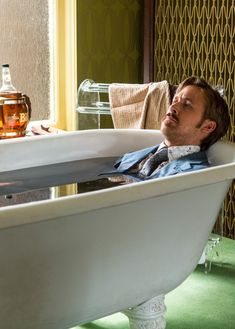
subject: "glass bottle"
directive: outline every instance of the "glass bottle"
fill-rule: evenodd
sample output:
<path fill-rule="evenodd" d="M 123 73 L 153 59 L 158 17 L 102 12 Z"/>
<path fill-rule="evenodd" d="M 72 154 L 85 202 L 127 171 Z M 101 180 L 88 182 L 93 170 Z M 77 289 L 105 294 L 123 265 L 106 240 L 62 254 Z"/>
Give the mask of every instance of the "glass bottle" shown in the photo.
<path fill-rule="evenodd" d="M 18 93 L 16 89 L 13 85 L 11 79 L 10 69 L 9 64 L 3 64 L 2 67 L 2 85 L 0 89 L 0 96 L 2 97 L 13 98 L 17 98 L 21 96 L 21 94 L 19 91 Z"/>
<path fill-rule="evenodd" d="M 29 120 L 28 106 L 27 106 L 25 97 L 22 94 L 22 93 L 16 90 L 11 81 L 11 77 L 10 73 L 9 64 L 3 64 L 2 67 L 2 85 L 0 89 L 0 139 L 12 138 L 25 136 L 26 132 L 26 128 L 28 124 Z"/>

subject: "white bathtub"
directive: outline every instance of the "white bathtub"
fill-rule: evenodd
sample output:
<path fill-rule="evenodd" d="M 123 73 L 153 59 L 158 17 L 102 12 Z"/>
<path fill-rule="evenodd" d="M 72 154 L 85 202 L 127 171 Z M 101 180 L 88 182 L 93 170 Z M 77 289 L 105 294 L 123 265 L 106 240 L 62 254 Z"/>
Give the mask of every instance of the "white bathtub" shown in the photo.
<path fill-rule="evenodd" d="M 196 172 L 127 185 L 88 193 L 0 208 L 0 327 L 7 329 L 64 329 L 124 310 L 129 317 L 131 327 L 136 328 L 144 322 L 145 328 L 165 328 L 164 313 L 164 295 L 179 285 L 194 269 L 201 255 L 228 189 L 235 175 L 235 145 L 219 141 L 209 152 L 209 159 L 218 166 Z M 0 178 L 5 171 L 81 159 L 111 156 L 118 156 L 122 153 L 158 143 L 162 139 L 159 131 L 137 130 L 92 130 L 75 132 L 59 135 L 33 137 L 1 141 L 0 146 L 1 161 L 0 166 Z"/>

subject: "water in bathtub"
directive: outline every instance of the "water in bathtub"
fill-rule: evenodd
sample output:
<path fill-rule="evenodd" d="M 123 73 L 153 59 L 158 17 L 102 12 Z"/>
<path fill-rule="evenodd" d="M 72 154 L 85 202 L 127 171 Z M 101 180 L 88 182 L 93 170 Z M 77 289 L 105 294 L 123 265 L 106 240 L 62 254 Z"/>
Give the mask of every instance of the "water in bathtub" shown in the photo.
<path fill-rule="evenodd" d="M 117 186 L 131 182 L 124 175 L 111 177 L 100 177 L 99 174 L 108 171 L 113 170 L 113 164 L 117 158 L 111 157 L 107 158 L 99 158 L 73 161 L 71 162 L 55 164 L 11 171 L 3 172 L 0 175 L 0 207 L 15 205 L 29 202 L 56 198 L 68 195 L 93 191 Z"/>

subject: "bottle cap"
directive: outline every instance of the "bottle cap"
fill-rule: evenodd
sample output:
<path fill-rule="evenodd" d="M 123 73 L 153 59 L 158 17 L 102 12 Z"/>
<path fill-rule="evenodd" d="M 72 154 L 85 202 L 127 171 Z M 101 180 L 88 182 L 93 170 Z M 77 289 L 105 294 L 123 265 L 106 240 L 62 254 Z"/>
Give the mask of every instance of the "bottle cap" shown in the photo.
<path fill-rule="evenodd" d="M 2 64 L 2 67 L 9 67 L 9 64 Z"/>

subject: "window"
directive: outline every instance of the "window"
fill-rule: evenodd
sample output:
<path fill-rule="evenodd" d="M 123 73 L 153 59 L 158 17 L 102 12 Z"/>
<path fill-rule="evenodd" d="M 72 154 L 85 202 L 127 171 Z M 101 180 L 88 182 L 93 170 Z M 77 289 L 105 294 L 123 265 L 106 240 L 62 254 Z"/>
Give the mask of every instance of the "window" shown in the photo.
<path fill-rule="evenodd" d="M 0 64 L 6 63 L 10 64 L 11 75 L 13 84 L 18 90 L 28 95 L 32 104 L 32 111 L 31 124 L 42 121 L 48 124 L 54 125 L 62 129 L 72 129 L 75 125 L 76 75 L 76 0 L 42 0 L 38 1 L 24 0 L 0 0 L 0 19 L 1 31 L 0 54 Z"/>

